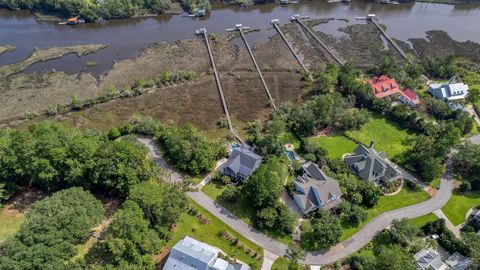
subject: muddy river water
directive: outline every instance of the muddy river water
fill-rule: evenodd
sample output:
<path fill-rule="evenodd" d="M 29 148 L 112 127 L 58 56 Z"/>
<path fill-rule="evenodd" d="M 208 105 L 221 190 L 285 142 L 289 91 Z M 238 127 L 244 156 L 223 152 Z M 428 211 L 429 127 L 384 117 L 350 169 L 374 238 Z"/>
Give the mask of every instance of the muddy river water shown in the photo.
<path fill-rule="evenodd" d="M 16 62 L 28 56 L 35 47 L 41 48 L 92 43 L 101 43 L 109 46 L 97 53 L 80 57 L 69 55 L 63 58 L 35 64 L 28 68 L 26 72 L 56 69 L 72 74 L 82 70 L 98 75 L 107 71 L 115 60 L 125 59 L 135 56 L 142 49 L 156 42 L 172 42 L 182 39 L 193 38 L 194 30 L 205 26 L 209 32 L 222 33 L 228 28 L 240 23 L 262 31 L 249 33 L 248 38 L 252 43 L 264 41 L 276 33 L 269 24 L 271 19 L 278 18 L 281 23 L 286 23 L 292 14 L 308 15 L 312 18 L 332 18 L 349 20 L 335 20 L 323 25 L 317 26 L 315 30 L 336 36 L 343 35 L 337 29 L 346 25 L 363 22 L 354 19 L 358 16 L 364 16 L 369 13 L 375 13 L 382 24 L 386 25 L 388 33 L 393 37 L 400 40 L 425 37 L 426 30 L 442 30 L 448 33 L 454 40 L 461 41 L 471 40 L 480 43 L 480 5 L 451 5 L 427 3 L 416 3 L 396 5 L 382 5 L 371 2 L 361 2 L 354 0 L 349 4 L 335 3 L 328 3 L 324 0 L 302 0 L 297 4 L 283 6 L 272 4 L 255 5 L 245 8 L 214 2 L 211 14 L 203 18 L 193 18 L 184 13 L 180 15 L 163 15 L 155 17 L 108 21 L 101 24 L 88 24 L 73 26 L 59 25 L 55 22 L 39 22 L 29 12 L 0 10 L 0 45 L 12 45 L 16 47 L 15 51 L 2 54 L 0 58 L 0 65 Z M 94 61 L 98 63 L 95 67 L 86 67 L 86 61 Z"/>

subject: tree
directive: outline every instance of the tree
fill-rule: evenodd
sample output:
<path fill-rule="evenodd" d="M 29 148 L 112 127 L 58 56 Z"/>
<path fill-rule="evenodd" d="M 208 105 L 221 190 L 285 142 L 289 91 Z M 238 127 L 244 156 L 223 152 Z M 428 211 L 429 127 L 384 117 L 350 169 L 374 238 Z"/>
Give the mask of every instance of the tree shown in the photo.
<path fill-rule="evenodd" d="M 456 149 L 455 153 L 452 157 L 452 166 L 455 173 L 460 175 L 464 180 L 468 181 L 472 181 L 476 179 L 480 179 L 480 145 L 475 145 L 467 141 L 466 143 L 459 145 Z"/>
<path fill-rule="evenodd" d="M 462 238 L 466 245 L 470 250 L 470 263 L 471 261 L 470 269 L 479 269 L 480 267 L 480 236 L 478 235 L 474 232 L 472 232 L 468 233 L 462 234 Z"/>
<path fill-rule="evenodd" d="M 285 205 L 281 203 L 280 203 L 276 206 L 277 214 L 277 219 L 275 228 L 282 232 L 286 234 L 290 234 L 293 232 L 297 218 L 293 212 Z"/>
<path fill-rule="evenodd" d="M 91 228 L 98 224 L 102 219 L 104 214 L 104 210 L 100 202 L 93 197 L 89 192 L 77 187 L 63 190 L 56 193 L 40 201 L 34 203 L 25 218 L 25 221 L 16 235 L 0 244 L 0 269 L 56 269 L 77 254 L 76 245 L 85 241 L 90 235 Z"/>
<path fill-rule="evenodd" d="M 277 211 L 275 208 L 271 207 L 267 207 L 257 211 L 256 216 L 256 223 L 258 227 L 263 229 L 267 228 L 270 229 L 274 227 L 277 216 Z"/>
<path fill-rule="evenodd" d="M 283 191 L 283 183 L 287 176 L 288 171 L 286 165 L 281 162 L 278 158 L 273 158 L 260 166 L 250 177 L 245 187 L 248 196 L 252 205 L 258 209 L 270 206 L 275 206 L 279 198 Z"/>
<path fill-rule="evenodd" d="M 461 183 L 459 188 L 460 192 L 464 193 L 470 191 L 471 191 L 472 187 L 470 183 L 471 182 L 463 182 Z"/>
<path fill-rule="evenodd" d="M 87 255 L 87 263 L 91 265 L 95 265 L 99 264 L 108 269 L 114 269 L 118 268 L 127 269 L 155 269 L 155 265 L 151 255 L 155 252 L 159 251 L 163 243 L 155 232 L 149 228 L 149 221 L 144 218 L 144 213 L 139 205 L 133 201 L 127 200 L 124 204 L 121 209 L 114 214 L 113 219 L 105 234 L 105 239 L 97 242 Z"/>
<path fill-rule="evenodd" d="M 132 187 L 128 199 L 135 202 L 143 211 L 146 219 L 148 219 L 151 227 L 155 229 L 160 235 L 165 236 L 170 231 L 171 227 L 178 219 L 182 213 L 186 210 L 187 204 L 187 199 L 184 192 L 181 191 L 177 186 L 162 182 L 159 183 L 143 182 Z"/>
<path fill-rule="evenodd" d="M 377 260 L 377 269 L 382 270 L 415 270 L 416 268 L 413 262 L 411 255 L 404 250 L 401 246 L 397 245 L 390 245 L 388 246 L 383 246 L 379 252 Z"/>
<path fill-rule="evenodd" d="M 352 205 L 350 212 L 348 215 L 348 221 L 354 226 L 358 226 L 361 222 L 366 221 L 368 216 L 366 210 L 361 207 L 357 205 Z"/>
<path fill-rule="evenodd" d="M 324 248 L 329 247 L 338 243 L 342 234 L 342 228 L 339 220 L 331 215 L 328 211 L 320 208 L 311 221 L 313 230 L 312 237 L 316 247 L 319 248 Z"/>
<path fill-rule="evenodd" d="M 358 255 L 354 255 L 348 259 L 348 262 L 352 270 L 365 270 L 376 269 L 376 259 L 374 256 L 370 255 L 364 255 L 360 254 Z"/>
<path fill-rule="evenodd" d="M 285 257 L 290 260 L 289 269 L 290 270 L 297 269 L 297 265 L 299 261 L 303 260 L 306 256 L 306 252 L 305 251 L 302 247 L 297 244 L 293 243 L 290 243 L 286 251 Z"/>
<path fill-rule="evenodd" d="M 395 220 L 392 227 L 391 231 L 392 239 L 397 243 L 403 246 L 406 246 L 413 242 L 418 236 L 420 233 L 420 229 L 414 225 L 410 223 L 407 219 L 402 219 L 400 220 Z"/>
<path fill-rule="evenodd" d="M 197 175 L 201 173 L 208 172 L 212 170 L 216 162 L 220 157 L 225 156 L 225 149 L 218 143 L 211 143 L 207 141 L 205 137 L 200 134 L 191 124 L 187 124 L 184 128 L 171 127 L 167 128 L 160 132 L 159 141 L 162 145 L 164 147 L 166 156 L 173 166 L 192 175 Z"/>
<path fill-rule="evenodd" d="M 326 68 L 323 72 L 320 72 L 316 77 L 313 86 L 313 92 L 317 94 L 322 93 L 327 93 L 331 91 L 333 87 L 337 85 L 338 81 L 338 79 L 339 69 L 337 65 L 329 64 L 328 64 Z"/>
<path fill-rule="evenodd" d="M 128 195 L 130 186 L 158 177 L 157 165 L 147 157 L 148 153 L 145 147 L 139 147 L 139 145 L 129 141 L 108 141 L 103 144 L 94 155 L 96 162 L 92 170 L 94 185 L 118 194 L 124 196 Z"/>
<path fill-rule="evenodd" d="M 240 192 L 239 192 L 237 187 L 232 185 L 227 185 L 226 189 L 223 191 L 219 197 L 220 200 L 222 201 L 233 202 L 237 201 L 240 195 Z"/>

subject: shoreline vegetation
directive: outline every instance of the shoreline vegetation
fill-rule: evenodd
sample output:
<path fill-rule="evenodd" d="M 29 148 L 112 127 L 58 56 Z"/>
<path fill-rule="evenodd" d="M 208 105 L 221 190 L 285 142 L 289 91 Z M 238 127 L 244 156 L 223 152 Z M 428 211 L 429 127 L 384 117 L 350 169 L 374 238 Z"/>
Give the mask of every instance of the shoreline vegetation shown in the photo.
<path fill-rule="evenodd" d="M 211 11 L 211 1 L 207 0 L 179 0 L 176 2 L 169 0 L 159 0 L 158 2 L 146 1 L 141 1 L 137 2 L 129 1 L 118 3 L 114 0 L 106 1 L 102 4 L 93 4 L 90 0 L 73 7 L 62 2 L 54 6 L 43 6 L 42 4 L 30 3 L 30 0 L 23 0 L 14 2 L 12 1 L 0 3 L 0 8 L 12 10 L 29 10 L 40 21 L 47 21 L 58 22 L 70 17 L 79 16 L 86 19 L 87 22 L 94 22 L 98 19 L 123 19 L 149 17 L 154 17 L 163 14 L 168 14 L 179 15 L 183 12 L 195 13 L 198 9 L 203 9 L 207 11 Z M 400 4 L 406 4 L 415 2 L 452 5 L 468 5 L 480 3 L 480 0 L 418 0 L 416 1 L 404 1 Z M 227 4 L 245 7 L 258 4 L 254 0 L 223 0 Z"/>

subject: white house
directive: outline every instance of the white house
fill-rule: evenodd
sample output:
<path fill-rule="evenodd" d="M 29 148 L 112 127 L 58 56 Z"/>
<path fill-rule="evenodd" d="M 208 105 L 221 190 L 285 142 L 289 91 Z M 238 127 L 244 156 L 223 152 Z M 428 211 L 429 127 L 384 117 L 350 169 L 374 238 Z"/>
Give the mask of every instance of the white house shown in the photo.
<path fill-rule="evenodd" d="M 454 76 L 448 83 L 436 83 L 430 84 L 428 92 L 434 97 L 438 99 L 445 100 L 452 100 L 465 99 L 468 94 L 468 85 L 463 83 L 457 83 Z"/>

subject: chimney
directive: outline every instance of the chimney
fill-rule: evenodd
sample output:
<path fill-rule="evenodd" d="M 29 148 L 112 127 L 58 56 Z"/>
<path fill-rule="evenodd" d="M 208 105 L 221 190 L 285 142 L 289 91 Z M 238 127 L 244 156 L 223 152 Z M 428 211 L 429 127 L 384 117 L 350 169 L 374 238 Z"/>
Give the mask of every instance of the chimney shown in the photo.
<path fill-rule="evenodd" d="M 374 146 L 374 141 L 371 141 L 369 148 L 373 148 Z"/>

